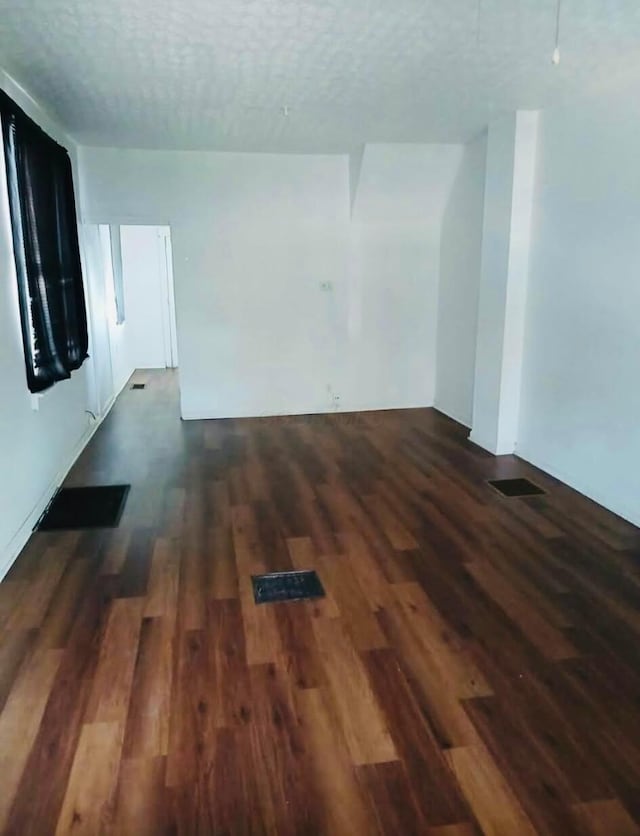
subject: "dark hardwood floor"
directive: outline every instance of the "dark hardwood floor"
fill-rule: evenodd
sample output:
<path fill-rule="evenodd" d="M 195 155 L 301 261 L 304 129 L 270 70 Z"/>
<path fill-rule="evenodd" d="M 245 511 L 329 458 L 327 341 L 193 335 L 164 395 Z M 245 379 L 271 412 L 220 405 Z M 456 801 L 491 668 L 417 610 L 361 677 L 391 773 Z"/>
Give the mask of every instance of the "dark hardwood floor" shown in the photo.
<path fill-rule="evenodd" d="M 67 485 L 132 483 L 131 492 L 119 529 L 35 534 L 0 588 L 0 832 L 15 834 L 291 834 L 423 834 L 447 836 L 540 834 L 622 836 L 640 833 L 640 531 L 516 458 L 495 459 L 466 441 L 466 430 L 433 410 L 183 423 L 178 418 L 177 381 L 174 373 L 137 373 L 147 389 L 125 392 L 67 480 Z M 254 606 L 250 575 L 294 568 L 317 569 L 327 598 L 300 603 Z M 485 483 L 488 478 L 528 476 L 549 492 L 545 496 L 507 500 Z"/>

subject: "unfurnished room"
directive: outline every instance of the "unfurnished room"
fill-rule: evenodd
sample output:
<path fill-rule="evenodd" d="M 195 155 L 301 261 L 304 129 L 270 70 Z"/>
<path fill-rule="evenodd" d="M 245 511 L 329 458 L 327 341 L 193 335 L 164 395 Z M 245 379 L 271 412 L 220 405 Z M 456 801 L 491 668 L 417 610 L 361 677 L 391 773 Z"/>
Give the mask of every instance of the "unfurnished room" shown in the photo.
<path fill-rule="evenodd" d="M 640 2 L 634 0 L 19 0 L 0 0 L 0 833 L 21 836 L 640 836 Z"/>

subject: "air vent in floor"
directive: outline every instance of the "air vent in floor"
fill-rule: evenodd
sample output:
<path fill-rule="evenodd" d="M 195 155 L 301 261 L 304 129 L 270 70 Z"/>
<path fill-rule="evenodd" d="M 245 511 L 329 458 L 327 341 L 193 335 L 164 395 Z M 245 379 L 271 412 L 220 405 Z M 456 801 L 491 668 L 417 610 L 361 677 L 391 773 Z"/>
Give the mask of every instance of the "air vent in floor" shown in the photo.
<path fill-rule="evenodd" d="M 129 485 L 110 485 L 62 489 L 56 494 L 38 525 L 38 530 L 46 531 L 116 527 L 119 523 L 130 487 Z"/>
<path fill-rule="evenodd" d="M 519 497 L 541 495 L 546 493 L 545 491 L 526 478 L 513 478 L 511 479 L 489 480 L 489 484 L 506 497 Z"/>
<path fill-rule="evenodd" d="M 256 604 L 287 601 L 294 601 L 319 597 L 323 597 L 325 593 L 321 581 L 315 571 L 289 571 L 252 576 L 254 599 Z"/>

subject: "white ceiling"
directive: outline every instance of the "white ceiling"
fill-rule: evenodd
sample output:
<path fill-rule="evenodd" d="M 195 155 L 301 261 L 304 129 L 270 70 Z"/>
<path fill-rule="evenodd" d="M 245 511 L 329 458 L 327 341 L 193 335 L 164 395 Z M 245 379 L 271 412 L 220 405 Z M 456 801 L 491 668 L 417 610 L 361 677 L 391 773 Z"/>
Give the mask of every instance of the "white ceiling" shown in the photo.
<path fill-rule="evenodd" d="M 461 141 L 480 132 L 492 116 L 517 108 L 538 108 L 581 101 L 640 100 L 640 0 L 562 0 L 561 63 L 556 69 L 550 62 L 554 44 L 556 0 L 99 0 L 0 0 L 0 64 L 41 101 L 77 140 L 85 144 L 129 147 L 320 152 L 349 151 L 365 142 Z"/>

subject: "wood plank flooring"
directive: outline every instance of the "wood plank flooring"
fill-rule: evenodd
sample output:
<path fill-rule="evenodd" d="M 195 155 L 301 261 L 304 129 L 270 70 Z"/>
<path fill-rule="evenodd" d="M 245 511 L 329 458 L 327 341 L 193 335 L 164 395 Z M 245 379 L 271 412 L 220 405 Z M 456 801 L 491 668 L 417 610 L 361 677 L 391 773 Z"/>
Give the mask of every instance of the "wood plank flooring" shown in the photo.
<path fill-rule="evenodd" d="M 126 390 L 66 481 L 71 485 L 131 482 L 131 493 L 119 529 L 35 534 L 0 588 L 0 832 L 8 834 L 216 834 L 464 836 L 540 834 L 640 835 L 640 531 L 514 457 L 493 458 L 466 441 L 466 430 L 433 410 L 186 423 L 179 420 L 175 373 L 137 373 L 146 390 Z M 328 593 L 323 600 L 255 606 L 250 574 L 295 568 L 316 569 Z M 528 476 L 548 491 L 545 496 L 506 500 L 485 483 L 487 478 Z"/>

